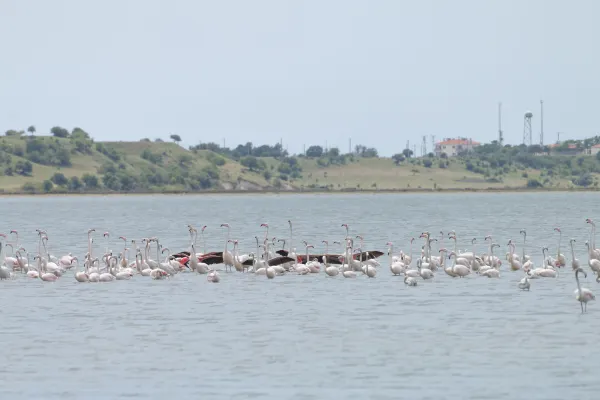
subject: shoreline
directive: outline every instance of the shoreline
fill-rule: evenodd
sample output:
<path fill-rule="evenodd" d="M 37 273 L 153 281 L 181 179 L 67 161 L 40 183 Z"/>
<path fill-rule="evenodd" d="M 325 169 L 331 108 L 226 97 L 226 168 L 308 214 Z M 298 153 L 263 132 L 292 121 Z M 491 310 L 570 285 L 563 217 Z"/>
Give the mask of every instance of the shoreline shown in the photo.
<path fill-rule="evenodd" d="M 84 196 L 133 196 L 162 195 L 227 195 L 268 194 L 287 195 L 310 194 L 332 194 L 336 195 L 349 194 L 397 194 L 401 193 L 408 194 L 473 193 L 531 193 L 554 192 L 558 193 L 565 192 L 599 192 L 600 188 L 536 188 L 515 187 L 511 188 L 453 188 L 445 189 L 441 188 L 433 189 L 414 188 L 398 189 L 361 189 L 339 190 L 307 189 L 289 190 L 261 189 L 262 190 L 225 190 L 225 189 L 201 191 L 185 191 L 177 190 L 155 191 L 131 191 L 125 192 L 105 191 L 83 192 L 45 193 L 33 193 L 18 191 L 0 193 L 0 197 L 39 197 Z"/>

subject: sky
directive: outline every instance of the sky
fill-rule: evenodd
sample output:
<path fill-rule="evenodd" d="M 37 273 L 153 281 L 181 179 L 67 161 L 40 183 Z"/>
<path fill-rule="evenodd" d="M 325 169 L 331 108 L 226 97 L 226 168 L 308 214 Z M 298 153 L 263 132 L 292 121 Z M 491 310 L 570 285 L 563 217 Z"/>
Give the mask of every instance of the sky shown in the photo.
<path fill-rule="evenodd" d="M 237 0 L 206 1 L 202 0 L 0 0 L 0 131 L 36 126 L 39 133 L 47 133 L 53 125 L 84 128 L 97 140 L 167 139 L 171 133 L 180 135 L 185 146 L 211 141 L 232 146 L 250 141 L 256 145 L 282 142 L 292 154 L 314 144 L 347 150 L 349 142 L 377 148 L 381 155 L 391 155 L 417 143 L 417 154 L 424 134 L 430 151 L 432 139 L 461 136 L 486 143 L 498 137 L 498 105 L 501 101 L 505 143 L 522 143 L 524 112 L 533 111 L 533 143 L 539 143 L 541 98 L 544 102 L 545 143 L 555 143 L 559 131 L 562 139 L 591 137 L 600 131 L 595 112 L 600 108 L 600 55 L 598 51 L 600 2 L 595 0 L 412 0 Z"/>

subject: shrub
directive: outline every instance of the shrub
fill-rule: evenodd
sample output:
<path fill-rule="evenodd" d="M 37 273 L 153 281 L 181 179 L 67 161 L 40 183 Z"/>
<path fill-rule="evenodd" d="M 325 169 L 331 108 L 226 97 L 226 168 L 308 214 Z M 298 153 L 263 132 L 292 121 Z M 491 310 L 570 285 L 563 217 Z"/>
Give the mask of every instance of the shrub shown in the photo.
<path fill-rule="evenodd" d="M 83 186 L 83 184 L 81 180 L 76 176 L 74 176 L 70 178 L 68 182 L 68 189 L 72 191 L 76 191 L 80 190 Z"/>
<path fill-rule="evenodd" d="M 44 192 L 48 193 L 52 191 L 54 185 L 53 184 L 50 180 L 45 180 L 43 183 L 42 187 L 44 191 Z"/>
<path fill-rule="evenodd" d="M 82 180 L 86 187 L 87 188 L 91 189 L 95 189 L 99 187 L 99 181 L 97 176 L 95 175 L 89 174 L 85 174 L 82 176 Z"/>
<path fill-rule="evenodd" d="M 64 174 L 57 172 L 52 176 L 50 180 L 55 184 L 61 186 L 65 185 L 68 183 L 68 179 L 66 178 Z"/>
<path fill-rule="evenodd" d="M 29 182 L 27 183 L 26 183 L 22 186 L 22 190 L 28 193 L 33 193 L 36 191 L 36 187 L 30 182 Z"/>

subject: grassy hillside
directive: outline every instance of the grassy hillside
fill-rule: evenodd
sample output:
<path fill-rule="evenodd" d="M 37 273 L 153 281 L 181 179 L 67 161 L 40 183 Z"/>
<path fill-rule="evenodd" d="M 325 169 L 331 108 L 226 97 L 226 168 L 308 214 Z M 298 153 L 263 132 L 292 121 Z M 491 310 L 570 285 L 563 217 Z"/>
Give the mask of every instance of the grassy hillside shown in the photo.
<path fill-rule="evenodd" d="M 403 160 L 397 164 L 391 158 L 361 157 L 354 155 L 327 155 L 319 157 L 275 157 L 232 156 L 230 152 L 204 149 L 188 150 L 174 143 L 142 141 L 134 142 L 94 142 L 86 134 L 73 134 L 67 138 L 43 136 L 5 136 L 0 138 L 0 190 L 5 193 L 130 192 L 193 192 L 223 190 L 371 190 L 524 188 L 531 187 L 571 188 L 584 181 L 574 178 L 575 172 L 559 165 L 568 163 L 560 158 L 539 157 L 555 164 L 536 169 L 531 167 L 527 157 L 518 161 L 503 153 L 495 153 L 494 158 L 482 154 L 450 159 L 430 157 Z M 578 175 L 587 174 L 585 186 L 596 186 L 600 162 L 595 157 L 587 156 L 573 163 Z"/>

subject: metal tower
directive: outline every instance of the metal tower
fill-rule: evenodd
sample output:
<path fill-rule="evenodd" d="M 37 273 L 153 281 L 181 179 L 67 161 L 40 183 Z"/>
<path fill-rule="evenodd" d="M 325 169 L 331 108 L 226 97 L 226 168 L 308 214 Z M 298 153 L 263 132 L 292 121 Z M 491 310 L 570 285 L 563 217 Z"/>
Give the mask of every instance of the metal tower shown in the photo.
<path fill-rule="evenodd" d="M 540 119 L 541 126 L 540 135 L 540 146 L 544 147 L 544 136 L 543 117 L 543 100 L 540 100 L 540 106 L 541 110 Z"/>
<path fill-rule="evenodd" d="M 532 125 L 531 125 L 533 114 L 529 111 L 524 114 L 524 119 L 523 140 L 523 144 L 530 146 L 532 145 Z"/>
<path fill-rule="evenodd" d="M 503 140 L 502 121 L 502 103 L 499 103 L 498 110 L 498 142 L 501 147 L 503 144 Z"/>
<path fill-rule="evenodd" d="M 435 135 L 431 135 L 430 138 L 431 136 L 431 144 L 432 152 L 436 153 L 435 152 Z"/>

